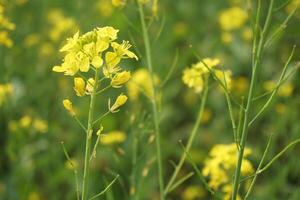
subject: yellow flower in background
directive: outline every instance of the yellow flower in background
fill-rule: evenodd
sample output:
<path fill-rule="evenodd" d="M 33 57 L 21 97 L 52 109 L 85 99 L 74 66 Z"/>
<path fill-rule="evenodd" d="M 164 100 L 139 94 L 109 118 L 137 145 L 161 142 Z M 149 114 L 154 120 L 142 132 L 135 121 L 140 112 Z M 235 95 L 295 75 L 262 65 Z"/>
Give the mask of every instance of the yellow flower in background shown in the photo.
<path fill-rule="evenodd" d="M 120 131 L 114 131 L 104 134 L 102 134 L 101 137 L 100 142 L 105 145 L 110 145 L 124 142 L 126 139 L 126 134 L 124 132 Z"/>
<path fill-rule="evenodd" d="M 33 124 L 33 128 L 38 132 L 42 133 L 46 133 L 48 130 L 48 125 L 47 121 L 37 118 L 38 119 L 34 119 Z"/>
<path fill-rule="evenodd" d="M 117 112 L 120 107 L 125 104 L 128 98 L 126 95 L 120 94 L 117 98 L 114 104 L 109 108 L 111 112 Z"/>
<path fill-rule="evenodd" d="M 83 78 L 79 77 L 75 77 L 77 78 L 74 78 L 74 89 L 76 93 L 77 96 L 84 96 L 85 94 L 85 80 L 84 82 Z"/>
<path fill-rule="evenodd" d="M 236 166 L 237 157 L 236 156 L 238 152 L 235 142 L 231 144 L 219 144 L 214 146 L 211 150 L 209 154 L 209 158 L 206 159 L 204 163 L 204 167 L 202 171 L 203 175 L 209 179 L 208 183 L 211 188 L 217 191 L 221 189 L 224 185 L 232 183 L 231 182 L 232 173 Z M 241 175 L 246 176 L 252 174 L 254 171 L 253 167 L 251 163 L 247 158 L 251 153 L 251 149 L 245 148 L 244 156 L 241 168 Z"/>
<path fill-rule="evenodd" d="M 99 14 L 104 17 L 108 17 L 112 15 L 114 11 L 114 9 L 112 5 L 111 0 L 99 0 L 96 6 L 96 8 Z"/>
<path fill-rule="evenodd" d="M 232 7 L 222 11 L 219 16 L 219 23 L 222 29 L 226 31 L 231 31 L 242 27 L 245 23 L 248 18 L 248 15 L 246 11 L 239 7 Z"/>
<path fill-rule="evenodd" d="M 72 103 L 69 99 L 64 99 L 63 101 L 63 105 L 66 110 L 72 115 L 70 116 L 75 116 L 75 112 L 73 108 Z"/>
<path fill-rule="evenodd" d="M 140 94 L 143 93 L 152 99 L 153 99 L 153 88 L 151 82 L 151 75 L 146 68 L 141 68 L 134 72 L 130 80 L 127 85 L 128 93 L 130 100 L 137 100 Z M 160 81 L 157 75 L 154 75 L 154 84 L 157 86 L 160 82 Z"/>
<path fill-rule="evenodd" d="M 202 91 L 204 87 L 204 75 L 210 73 L 209 69 L 213 70 L 214 72 L 213 68 L 220 64 L 220 60 L 216 58 L 204 58 L 203 60 L 197 63 L 192 65 L 190 68 L 186 68 L 183 72 L 182 79 L 183 83 L 187 85 L 189 87 L 193 89 L 197 93 L 203 92 Z"/>
<path fill-rule="evenodd" d="M 226 89 L 231 90 L 232 86 L 232 72 L 229 70 L 215 70 L 214 72 L 216 77 L 217 77 L 226 88 Z"/>
<path fill-rule="evenodd" d="M 286 11 L 289 13 L 291 13 L 294 9 L 298 7 L 299 9 L 300 4 L 300 0 L 291 0 L 287 6 L 286 7 Z"/>
<path fill-rule="evenodd" d="M 1 28 L 0 35 L 0 45 L 3 45 L 7 47 L 11 47 L 13 46 L 13 42 L 10 38 L 9 35 L 9 31 L 11 31 L 15 29 L 15 24 L 10 21 L 4 14 L 5 9 L 4 5 L 0 4 L 0 30 Z"/>
<path fill-rule="evenodd" d="M 232 42 L 233 38 L 231 33 L 229 32 L 222 32 L 221 37 L 222 42 L 226 44 L 228 44 Z"/>
<path fill-rule="evenodd" d="M 231 184 L 227 184 L 222 187 L 222 191 L 224 192 L 223 200 L 231 200 L 231 196 L 233 189 L 233 185 Z M 241 199 L 240 195 L 237 195 L 237 200 L 241 200 Z"/>
<path fill-rule="evenodd" d="M 182 199 L 185 200 L 196 200 L 200 198 L 203 198 L 205 195 L 205 190 L 201 187 L 197 185 L 191 185 L 193 186 L 189 186 L 186 188 L 185 189 L 182 194 Z"/>
<path fill-rule="evenodd" d="M 193 68 L 188 68 L 183 71 L 182 81 L 188 86 L 188 87 L 193 88 L 196 93 L 198 93 L 202 92 L 204 87 L 204 83 L 202 75 L 203 74 L 200 70 Z"/>
<path fill-rule="evenodd" d="M 24 45 L 27 47 L 31 47 L 39 43 L 41 38 L 40 37 L 38 34 L 32 33 L 34 34 L 27 35 L 24 41 Z"/>
<path fill-rule="evenodd" d="M 246 77 L 240 76 L 234 79 L 232 79 L 232 91 L 233 91 L 237 93 L 242 94 L 246 92 L 249 86 L 249 81 Z"/>
<path fill-rule="evenodd" d="M 28 200 L 41 200 L 40 195 L 36 192 L 30 192 L 28 196 Z"/>
<path fill-rule="evenodd" d="M 292 95 L 294 88 L 293 84 L 289 83 L 285 83 L 282 85 L 280 85 L 279 90 L 278 88 L 277 94 L 282 97 L 290 97 Z M 265 82 L 264 82 L 263 86 L 266 91 L 270 92 L 274 89 L 276 88 L 277 84 L 275 81 L 267 81 Z"/>
<path fill-rule="evenodd" d="M 243 39 L 247 42 L 250 42 L 252 40 L 253 36 L 253 32 L 251 28 L 247 27 L 243 30 L 242 35 Z"/>
<path fill-rule="evenodd" d="M 31 125 L 32 121 L 32 118 L 28 115 L 26 115 L 22 117 L 19 121 L 20 126 L 23 128 L 27 128 Z"/>
<path fill-rule="evenodd" d="M 122 85 L 129 81 L 129 80 L 131 77 L 131 73 L 128 71 L 125 71 L 118 73 L 115 75 L 114 76 L 111 81 L 111 83 L 112 87 L 118 88 L 123 86 Z"/>
<path fill-rule="evenodd" d="M 72 159 L 66 161 L 65 164 L 66 169 L 73 170 L 78 168 L 78 162 L 74 159 L 70 158 Z"/>
<path fill-rule="evenodd" d="M 69 17 L 65 17 L 62 10 L 56 9 L 49 11 L 48 15 L 47 13 L 47 18 L 49 25 L 50 23 L 51 28 L 49 28 L 49 36 L 51 40 L 56 41 L 60 40 L 63 35 L 64 34 L 70 31 L 73 31 L 78 28 L 77 27 L 75 20 Z"/>
<path fill-rule="evenodd" d="M 13 91 L 13 85 L 9 83 L 5 84 L 0 84 L 0 107 L 6 102 L 11 95 Z"/>
<path fill-rule="evenodd" d="M 126 4 L 126 0 L 111 0 L 112 5 L 116 7 L 121 7 L 125 5 Z"/>
<path fill-rule="evenodd" d="M 275 111 L 279 114 L 284 114 L 286 112 L 287 108 L 287 106 L 285 104 L 281 103 L 277 103 L 275 106 Z"/>

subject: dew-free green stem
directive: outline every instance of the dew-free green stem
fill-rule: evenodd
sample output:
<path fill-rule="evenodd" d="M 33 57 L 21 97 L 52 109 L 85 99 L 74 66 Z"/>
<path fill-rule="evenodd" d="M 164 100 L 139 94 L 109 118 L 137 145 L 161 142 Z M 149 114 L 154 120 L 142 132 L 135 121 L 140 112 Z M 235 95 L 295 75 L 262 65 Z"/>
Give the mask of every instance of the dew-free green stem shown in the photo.
<path fill-rule="evenodd" d="M 244 114 L 244 118 L 242 131 L 241 136 L 241 141 L 240 148 L 238 152 L 238 157 L 237 164 L 234 177 L 233 187 L 232 200 L 236 200 L 237 198 L 238 191 L 239 187 L 241 170 L 242 162 L 244 154 L 244 150 L 247 138 L 248 131 L 249 125 L 249 114 L 252 104 L 252 100 L 253 96 L 254 86 L 256 82 L 257 76 L 257 69 L 259 65 L 260 59 L 262 52 L 265 40 L 265 37 L 270 24 L 273 8 L 274 0 L 271 0 L 270 3 L 268 12 L 264 26 L 263 30 L 260 36 L 258 45 L 256 50 L 256 45 L 253 46 L 255 47 L 253 55 L 254 56 L 253 61 L 251 80 L 248 96 L 247 101 L 246 108 Z M 260 12 L 260 10 L 261 0 L 259 0 L 259 7 L 258 12 Z M 259 20 L 257 18 L 256 23 L 258 23 Z M 258 24 L 255 26 L 258 27 Z"/>
<path fill-rule="evenodd" d="M 82 200 L 87 200 L 88 198 L 88 194 L 89 174 L 89 168 L 90 162 L 89 162 L 91 151 L 92 138 L 93 126 L 94 109 L 95 107 L 96 94 L 97 84 L 95 84 L 94 87 L 93 91 L 90 98 L 90 102 L 88 118 L 88 122 L 86 134 L 85 154 L 84 170 L 82 188 Z M 98 70 L 96 70 L 95 75 L 95 83 L 99 82 L 98 81 Z"/>
<path fill-rule="evenodd" d="M 160 195 L 160 199 L 163 200 L 165 199 L 164 190 L 163 174 L 162 163 L 160 133 L 159 121 L 158 117 L 157 100 L 156 88 L 154 78 L 153 65 L 152 67 L 151 49 L 150 42 L 148 32 L 146 25 L 143 7 L 137 0 L 137 2 L 139 9 L 140 18 L 142 29 L 145 48 L 147 65 L 150 75 L 151 79 L 151 83 L 153 90 L 153 98 L 151 102 L 152 104 L 152 109 L 154 121 L 155 134 L 156 138 L 156 150 L 158 167 L 159 185 Z"/>
<path fill-rule="evenodd" d="M 202 98 L 196 121 L 193 128 L 188 140 L 187 144 L 185 148 L 187 152 L 189 152 L 195 137 L 197 132 L 199 128 L 202 117 L 206 103 L 207 96 L 208 92 L 208 85 L 207 87 L 208 82 L 207 79 L 209 78 L 206 78 L 205 89 L 204 89 Z M 184 151 L 179 162 L 175 168 L 175 170 L 170 179 L 165 189 L 165 194 L 167 194 L 172 186 L 180 170 L 183 165 L 187 155 Z"/>

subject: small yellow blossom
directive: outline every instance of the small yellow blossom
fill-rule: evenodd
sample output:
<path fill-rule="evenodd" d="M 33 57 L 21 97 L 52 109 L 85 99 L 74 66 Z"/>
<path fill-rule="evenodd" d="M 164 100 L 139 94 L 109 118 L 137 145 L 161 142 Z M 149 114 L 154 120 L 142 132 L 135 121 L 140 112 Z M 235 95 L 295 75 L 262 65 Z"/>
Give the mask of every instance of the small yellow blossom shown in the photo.
<path fill-rule="evenodd" d="M 0 45 L 3 45 L 7 47 L 12 47 L 13 43 L 13 42 L 10 38 L 8 34 L 9 34 L 9 31 L 11 31 L 15 29 L 15 24 L 10 21 L 4 14 L 5 7 L 4 9 L 4 7 L 1 3 L 0 6 L 0 30 L 1 28 L 0 35 Z"/>
<path fill-rule="evenodd" d="M 73 170 L 78 168 L 78 162 L 74 159 L 69 159 L 71 160 L 67 160 L 65 163 L 65 167 L 70 170 Z"/>
<path fill-rule="evenodd" d="M 84 96 L 85 94 L 85 82 L 81 77 L 77 77 L 75 78 L 74 79 L 74 89 L 75 91 L 77 96 Z"/>
<path fill-rule="evenodd" d="M 221 28 L 222 29 L 226 31 L 231 31 L 239 28 L 244 25 L 247 19 L 248 19 L 248 15 L 246 11 L 239 7 L 231 7 L 231 8 L 224 10 L 220 13 L 219 20 L 219 21 Z"/>
<path fill-rule="evenodd" d="M 40 195 L 36 192 L 30 192 L 28 196 L 28 200 L 41 200 L 41 199 Z"/>
<path fill-rule="evenodd" d="M 249 82 L 247 78 L 243 76 L 240 76 L 232 80 L 232 91 L 236 91 L 234 92 L 242 94 L 246 92 L 249 86 Z"/>
<path fill-rule="evenodd" d="M 253 37 L 253 33 L 251 29 L 251 28 L 248 27 L 244 29 L 242 33 L 242 35 L 243 39 L 247 42 L 250 42 L 251 41 Z"/>
<path fill-rule="evenodd" d="M 13 90 L 13 85 L 9 83 L 5 84 L 0 84 L 0 107 L 1 107 L 3 103 L 7 101 L 8 97 L 12 94 Z"/>
<path fill-rule="evenodd" d="M 112 88 L 113 87 L 118 88 L 120 87 L 128 81 L 131 77 L 131 73 L 128 71 L 124 71 L 119 73 L 118 73 L 115 75 L 114 76 L 111 81 Z"/>
<path fill-rule="evenodd" d="M 104 134 L 102 134 L 102 136 L 100 140 L 101 143 L 105 145 L 109 145 L 113 144 L 120 143 L 124 142 L 126 139 L 126 134 L 124 132 L 120 131 L 114 131 Z"/>
<path fill-rule="evenodd" d="M 63 105 L 66 110 L 72 115 L 70 116 L 75 116 L 75 112 L 73 108 L 72 103 L 69 99 L 64 99 L 63 101 Z"/>
<path fill-rule="evenodd" d="M 128 98 L 126 95 L 120 94 L 117 98 L 114 104 L 110 107 L 110 111 L 113 112 L 119 111 L 118 110 L 118 108 L 125 104 Z"/>

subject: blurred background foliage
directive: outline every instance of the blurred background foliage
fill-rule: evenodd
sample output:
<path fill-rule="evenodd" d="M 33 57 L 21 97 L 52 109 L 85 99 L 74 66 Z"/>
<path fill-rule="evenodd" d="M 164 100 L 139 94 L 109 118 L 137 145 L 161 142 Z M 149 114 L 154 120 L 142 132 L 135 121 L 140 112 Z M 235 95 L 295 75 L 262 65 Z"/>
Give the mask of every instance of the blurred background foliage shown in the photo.
<path fill-rule="evenodd" d="M 84 147 L 82 130 L 62 108 L 62 98 L 73 97 L 75 107 L 81 120 L 86 120 L 88 99 L 77 102 L 73 90 L 72 81 L 53 73 L 50 69 L 62 59 L 59 49 L 67 38 L 71 36 L 78 30 L 85 32 L 97 27 L 112 26 L 120 30 L 120 38 L 129 40 L 140 59 L 139 62 L 130 61 L 123 64 L 125 68 L 137 73 L 136 79 L 147 92 L 147 73 L 145 65 L 141 30 L 136 3 L 128 0 L 123 7 L 114 7 L 110 0 L 4 0 L 0 2 L 5 6 L 4 14 L 15 24 L 16 28 L 8 33 L 14 45 L 1 45 L 0 51 L 0 199 L 19 200 L 42 200 L 75 199 L 74 180 L 71 167 L 66 160 L 60 145 L 63 140 L 78 170 L 82 168 Z M 178 139 L 185 141 L 195 121 L 201 97 L 185 86 L 181 81 L 182 69 L 198 61 L 193 52 L 203 57 L 218 57 L 225 68 L 233 72 L 232 94 L 241 103 L 241 96 L 246 94 L 251 73 L 251 49 L 252 45 L 251 16 L 247 17 L 243 23 L 236 28 L 221 27 L 219 19 L 223 11 L 236 7 L 250 13 L 254 1 L 234 0 L 177 0 L 159 0 L 157 17 L 152 15 L 151 4 L 146 6 L 157 84 L 163 81 L 167 75 L 178 52 L 176 66 L 168 82 L 160 90 L 160 114 L 165 181 L 173 171 L 172 162 L 177 162 L 182 152 Z M 92 177 L 91 191 L 98 192 L 119 173 L 120 177 L 103 199 L 130 199 L 133 195 L 139 199 L 158 199 L 154 136 L 150 104 L 142 94 L 136 94 L 118 115 L 109 115 L 103 123 L 105 133 L 115 133 L 117 138 L 101 145 L 97 153 L 97 158 L 92 167 Z M 257 167 L 270 133 L 274 133 L 268 158 L 272 157 L 293 139 L 299 138 L 300 128 L 300 94 L 300 72 L 296 72 L 282 88 L 273 104 L 250 131 L 247 146 L 252 149 L 252 154 L 249 158 L 254 166 Z M 225 97 L 214 83 L 210 87 L 208 100 L 201 126 L 197 134 L 191 153 L 195 161 L 201 170 L 210 149 L 216 144 L 227 144 L 233 141 L 230 119 L 227 111 Z M 288 152 L 259 177 L 251 199 L 261 200 L 268 199 L 285 199 L 296 200 L 300 199 L 300 161 L 298 157 L 300 147 L 296 147 Z M 263 54 L 262 66 L 255 91 L 257 96 L 271 89 L 279 76 L 282 68 L 292 49 L 293 45 L 297 46 L 291 65 L 296 65 L 300 58 L 300 25 L 300 12 L 297 11 L 284 30 L 267 48 L 267 53 Z M 196 175 L 172 191 L 168 199 L 211 199 Z M 285 5 L 286 0 L 276 0 L 275 5 L 276 9 L 270 29 L 274 30 L 283 22 L 294 7 L 297 0 L 293 0 Z M 117 93 L 105 93 L 97 102 L 97 113 L 106 112 L 108 98 L 113 98 L 122 90 L 130 96 L 133 92 L 129 86 L 121 88 Z M 194 170 L 187 162 L 178 176 L 183 176 Z M 256 101 L 253 113 L 258 110 L 266 99 L 261 99 Z M 268 1 L 263 1 L 264 15 Z M 234 109 L 236 115 L 240 110 Z"/>

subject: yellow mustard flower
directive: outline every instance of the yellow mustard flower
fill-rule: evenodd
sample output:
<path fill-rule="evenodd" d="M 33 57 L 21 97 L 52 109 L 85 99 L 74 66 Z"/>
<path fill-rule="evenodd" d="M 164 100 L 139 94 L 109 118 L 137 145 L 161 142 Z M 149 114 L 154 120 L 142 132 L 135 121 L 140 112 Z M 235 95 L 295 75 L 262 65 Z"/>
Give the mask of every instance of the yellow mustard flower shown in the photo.
<path fill-rule="evenodd" d="M 68 99 L 64 99 L 63 101 L 63 105 L 66 110 L 72 115 L 70 116 L 75 116 L 75 112 L 73 108 L 72 102 Z"/>
<path fill-rule="evenodd" d="M 112 88 L 113 87 L 118 88 L 120 87 L 128 81 L 131 77 L 131 73 L 128 71 L 124 71 L 119 73 L 118 73 L 115 75 L 114 76 L 111 81 Z"/>
<path fill-rule="evenodd" d="M 41 199 L 40 195 L 36 192 L 30 192 L 28 196 L 28 200 L 41 200 Z"/>
<path fill-rule="evenodd" d="M 91 94 L 93 92 L 95 84 L 95 80 L 93 78 L 89 78 L 86 84 L 86 94 Z"/>
<path fill-rule="evenodd" d="M 243 39 L 247 42 L 250 42 L 252 40 L 253 36 L 253 32 L 251 28 L 247 27 L 243 30 L 242 35 Z"/>
<path fill-rule="evenodd" d="M 236 77 L 236 78 L 232 80 L 232 91 L 234 91 L 234 92 L 242 94 L 246 92 L 249 86 L 249 81 L 246 77 L 242 76 L 240 76 Z"/>
<path fill-rule="evenodd" d="M 232 175 L 231 173 L 233 172 L 236 166 L 237 158 L 236 156 L 238 151 L 235 143 L 230 144 L 219 144 L 214 146 L 211 150 L 209 154 L 209 158 L 205 160 L 203 171 L 202 170 L 203 175 L 209 179 L 208 185 L 215 190 L 219 190 L 225 185 L 230 183 Z M 242 162 L 241 171 L 241 175 L 246 176 L 251 174 L 255 172 L 251 163 L 247 158 L 251 153 L 251 149 L 245 147 L 244 157 Z"/>
<path fill-rule="evenodd" d="M 248 18 L 248 15 L 246 11 L 239 7 L 231 7 L 221 12 L 219 18 L 219 23 L 222 29 L 226 31 L 231 31 L 239 28 L 243 26 Z"/>
<path fill-rule="evenodd" d="M 221 39 L 223 43 L 228 44 L 232 42 L 233 38 L 231 33 L 229 32 L 223 32 L 221 35 Z"/>
<path fill-rule="evenodd" d="M 3 103 L 4 105 L 4 101 L 5 103 L 10 95 L 11 97 L 11 95 L 13 91 L 13 85 L 9 83 L 5 83 L 7 84 L 0 84 L 0 107 L 1 107 Z"/>
<path fill-rule="evenodd" d="M 114 11 L 114 8 L 111 2 L 111 0 L 99 0 L 96 6 L 96 8 L 99 14 L 104 17 L 108 17 L 112 15 Z"/>
<path fill-rule="evenodd" d="M 0 45 L 3 45 L 7 47 L 12 47 L 13 43 L 9 36 L 9 31 L 11 31 L 15 29 L 15 24 L 10 21 L 4 14 L 5 9 L 4 5 L 0 4 L 0 30 L 1 28 L 0 35 Z"/>
<path fill-rule="evenodd" d="M 84 96 L 85 94 L 85 83 L 84 79 L 80 77 L 76 77 L 75 79 L 74 77 L 74 89 L 76 93 L 77 96 Z"/>
<path fill-rule="evenodd" d="M 125 104 L 128 98 L 126 95 L 120 94 L 117 98 L 114 104 L 109 108 L 111 112 L 117 112 L 120 107 Z"/>
<path fill-rule="evenodd" d="M 114 131 L 110 132 L 106 134 L 102 134 L 102 136 L 100 140 L 101 143 L 105 145 L 109 145 L 113 144 L 120 143 L 124 142 L 126 139 L 126 134 L 124 132 L 120 131 Z"/>
<path fill-rule="evenodd" d="M 192 65 L 190 68 L 186 68 L 183 72 L 182 80 L 188 87 L 193 88 L 196 93 L 201 93 L 204 87 L 204 80 L 203 76 L 208 73 L 209 73 L 209 69 L 213 70 L 213 68 L 220 64 L 220 60 L 216 58 L 206 58 L 201 61 L 197 63 Z"/>

